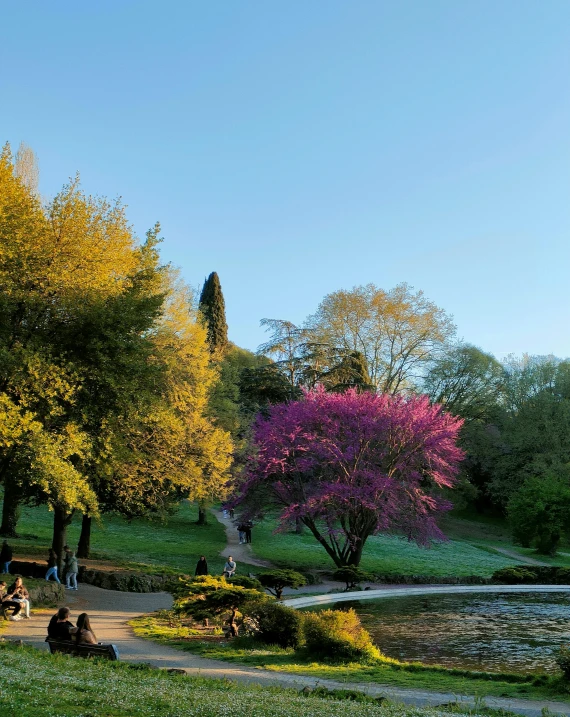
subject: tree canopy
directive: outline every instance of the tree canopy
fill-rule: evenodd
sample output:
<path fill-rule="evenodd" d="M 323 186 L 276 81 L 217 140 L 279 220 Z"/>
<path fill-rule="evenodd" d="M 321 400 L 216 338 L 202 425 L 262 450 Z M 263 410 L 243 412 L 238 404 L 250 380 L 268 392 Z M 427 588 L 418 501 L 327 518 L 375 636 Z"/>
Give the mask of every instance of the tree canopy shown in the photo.
<path fill-rule="evenodd" d="M 299 519 L 307 526 L 337 566 L 359 564 L 365 542 L 373 533 L 397 531 L 422 543 L 443 536 L 436 523 L 436 516 L 451 506 L 437 496 L 438 489 L 453 486 L 462 454 L 456 443 L 462 421 L 443 412 L 439 406 L 430 405 L 428 397 L 397 397 L 349 390 L 344 393 L 326 393 L 322 387 L 306 393 L 302 400 L 270 407 L 267 418 L 258 419 L 254 432 L 254 452 L 246 481 L 242 487 L 239 500 L 254 511 L 269 505 L 280 506 L 282 524 Z"/>
<path fill-rule="evenodd" d="M 119 510 L 128 516 L 162 513 L 181 497 L 224 496 L 233 447 L 229 435 L 207 417 L 208 396 L 219 375 L 211 363 L 204 329 L 193 308 L 193 295 L 169 267 L 160 265 L 157 225 L 140 244 L 128 223 L 121 203 L 84 195 L 76 178 L 44 207 L 35 192 L 16 174 L 8 146 L 0 157 L 0 478 L 4 486 L 2 533 L 15 533 L 19 501 L 28 498 L 47 503 L 54 512 L 54 547 L 60 555 L 66 526 L 75 510 L 95 517 L 101 509 Z"/>

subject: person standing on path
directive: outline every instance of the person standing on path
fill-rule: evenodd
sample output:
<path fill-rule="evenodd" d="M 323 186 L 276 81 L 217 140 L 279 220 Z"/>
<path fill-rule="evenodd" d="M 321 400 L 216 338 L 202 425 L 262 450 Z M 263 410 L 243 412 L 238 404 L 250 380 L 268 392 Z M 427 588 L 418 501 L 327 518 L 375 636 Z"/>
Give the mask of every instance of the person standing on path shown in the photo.
<path fill-rule="evenodd" d="M 65 544 L 64 549 L 64 562 L 62 568 L 61 580 L 67 580 L 67 574 L 69 571 L 72 552 L 69 546 Z"/>
<path fill-rule="evenodd" d="M 58 570 L 57 565 L 58 559 L 56 554 L 53 549 L 49 549 L 47 565 L 48 569 L 45 576 L 45 580 L 48 582 L 53 575 L 55 581 L 60 585 L 60 581 L 58 577 Z"/>
<path fill-rule="evenodd" d="M 205 556 L 201 556 L 196 566 L 195 572 L 195 576 L 199 576 L 208 575 L 208 568 L 207 561 Z"/>
<path fill-rule="evenodd" d="M 246 541 L 245 526 L 243 523 L 239 523 L 237 528 L 238 532 L 239 542 L 240 545 L 245 543 Z"/>
<path fill-rule="evenodd" d="M 78 590 L 77 582 L 78 566 L 78 562 L 75 553 L 72 551 L 70 551 L 69 556 L 68 567 L 66 573 L 66 589 Z"/>
<path fill-rule="evenodd" d="M 13 552 L 11 547 L 6 540 L 4 540 L 0 552 L 0 573 L 9 574 L 9 569 L 13 556 Z"/>
<path fill-rule="evenodd" d="M 247 522 L 244 527 L 245 528 L 244 533 L 245 537 L 245 541 L 247 544 L 251 544 L 251 532 L 253 525 L 252 521 L 247 521 Z"/>

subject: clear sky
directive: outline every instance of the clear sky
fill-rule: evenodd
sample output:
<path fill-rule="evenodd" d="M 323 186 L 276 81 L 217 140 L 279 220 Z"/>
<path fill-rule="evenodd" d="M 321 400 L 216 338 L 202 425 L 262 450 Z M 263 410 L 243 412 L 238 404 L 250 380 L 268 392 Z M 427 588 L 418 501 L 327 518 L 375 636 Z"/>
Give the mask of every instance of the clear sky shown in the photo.
<path fill-rule="evenodd" d="M 564 0 L 288 0 L 148 1 L 98 0 L 94 2 L 25 1 L 3 4 L 0 49 L 0 141 L 27 142 L 39 155 L 42 194 L 51 195 L 78 170 L 88 192 L 124 197 L 131 220 L 140 236 L 158 220 L 164 231 L 163 257 L 181 267 L 185 278 L 196 288 L 213 269 L 219 273 L 226 301 L 231 340 L 253 350 L 265 338 L 258 321 L 264 316 L 301 322 L 329 291 L 372 282 L 385 289 L 407 281 L 454 316 L 461 337 L 501 357 L 510 352 L 570 356 L 569 308 L 570 228 L 570 1 Z"/>

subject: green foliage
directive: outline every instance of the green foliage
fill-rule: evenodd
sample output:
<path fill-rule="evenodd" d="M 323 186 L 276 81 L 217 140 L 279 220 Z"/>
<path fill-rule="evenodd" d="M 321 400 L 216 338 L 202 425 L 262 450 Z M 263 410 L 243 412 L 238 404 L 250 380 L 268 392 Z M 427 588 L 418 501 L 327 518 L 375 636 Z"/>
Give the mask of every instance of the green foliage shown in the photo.
<path fill-rule="evenodd" d="M 256 637 L 267 644 L 296 649 L 300 646 L 303 640 L 303 615 L 297 611 L 273 601 L 268 601 L 263 603 L 259 603 L 249 612 L 249 616 L 254 625 Z"/>
<path fill-rule="evenodd" d="M 235 575 L 232 577 L 227 579 L 227 582 L 232 585 L 236 585 L 249 589 L 256 590 L 263 593 L 263 589 L 262 585 L 258 579 L 243 575 Z"/>
<path fill-rule="evenodd" d="M 564 679 L 570 681 L 570 646 L 566 645 L 562 645 L 559 649 L 555 659 L 557 664 L 563 672 Z"/>
<path fill-rule="evenodd" d="M 536 582 L 536 573 L 529 569 L 522 567 L 512 567 L 510 568 L 506 568 L 496 571 L 492 576 L 494 581 L 503 584 L 531 584 Z"/>
<path fill-rule="evenodd" d="M 539 553 L 547 555 L 554 555 L 562 538 L 570 532 L 570 497 L 569 472 L 567 468 L 561 476 L 551 473 L 541 477 L 529 477 L 508 503 L 508 517 L 514 539 L 525 547 L 535 544 Z"/>
<path fill-rule="evenodd" d="M 209 618 L 223 617 L 231 613 L 233 618 L 238 610 L 243 612 L 248 604 L 264 601 L 268 598 L 258 591 L 231 584 L 223 577 L 199 576 L 191 580 L 182 580 L 177 592 L 177 597 L 174 608 L 177 613 L 190 616 L 198 620 Z"/>
<path fill-rule="evenodd" d="M 227 331 L 228 330 L 225 313 L 225 304 L 219 278 L 216 272 L 212 272 L 205 281 L 200 297 L 199 307 L 206 321 L 208 342 L 210 348 L 210 352 L 214 355 L 220 355 L 226 348 L 228 342 Z"/>
<path fill-rule="evenodd" d="M 305 638 L 305 646 L 308 654 L 326 661 L 331 659 L 366 660 L 380 659 L 380 652 L 374 645 L 369 634 L 362 626 L 359 618 L 354 609 L 348 611 L 326 610 L 315 613 L 304 613 L 304 620 L 303 627 Z"/>
<path fill-rule="evenodd" d="M 570 568 L 553 566 L 520 566 L 513 568 L 506 568 L 495 572 L 492 577 L 493 581 L 497 583 L 514 584 L 536 584 L 545 585 L 549 584 L 558 585 L 565 585 L 570 584 Z"/>
<path fill-rule="evenodd" d="M 494 456 L 489 490 L 495 502 L 504 507 L 528 477 L 543 477 L 553 472 L 557 473 L 570 462 L 570 362 L 548 357 L 533 357 L 525 356 L 520 360 L 512 359 L 506 363 L 505 410 L 497 425 L 500 432 L 499 449 Z"/>
<path fill-rule="evenodd" d="M 336 570 L 333 574 L 333 578 L 346 583 L 346 590 L 354 589 L 356 586 L 362 582 L 373 582 L 375 578 L 373 574 L 358 567 L 352 566 L 345 566 Z"/>
<path fill-rule="evenodd" d="M 270 591 L 277 599 L 281 599 L 284 588 L 288 587 L 294 589 L 301 587 L 307 584 L 306 578 L 301 574 L 293 570 L 282 569 L 278 570 L 267 571 L 257 576 L 262 586 Z"/>

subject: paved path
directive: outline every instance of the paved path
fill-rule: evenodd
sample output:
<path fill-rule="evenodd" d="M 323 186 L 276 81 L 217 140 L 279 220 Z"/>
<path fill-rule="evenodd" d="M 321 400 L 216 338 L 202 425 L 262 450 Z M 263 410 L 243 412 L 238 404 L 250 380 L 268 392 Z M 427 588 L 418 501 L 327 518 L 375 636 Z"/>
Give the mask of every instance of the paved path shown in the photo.
<path fill-rule="evenodd" d="M 358 689 L 374 696 L 382 695 L 394 700 L 415 705 L 438 705 L 458 701 L 471 706 L 475 705 L 475 699 L 448 693 L 438 693 L 422 690 L 391 687 L 367 683 L 351 683 L 269 671 L 257 668 L 249 668 L 200 657 L 136 637 L 126 623 L 135 616 L 158 609 L 169 608 L 173 599 L 166 593 L 141 594 L 110 591 L 88 585 L 80 585 L 79 592 L 67 592 L 67 603 L 72 610 L 73 619 L 79 612 L 88 611 L 99 641 L 116 643 L 123 660 L 148 663 L 161 668 L 173 668 L 184 669 L 187 674 L 230 679 L 242 682 L 295 688 L 299 690 L 306 686 L 313 687 L 318 684 L 330 688 Z M 44 611 L 33 615 L 31 620 L 7 623 L 3 636 L 12 639 L 20 639 L 41 649 L 48 649 L 45 642 L 46 626 L 51 613 Z M 570 715 L 570 704 L 550 701 L 531 701 L 502 698 L 486 698 L 485 703 L 491 707 L 508 709 L 530 717 L 541 717 L 542 710 L 546 707 L 553 712 Z M 368 593 L 359 592 L 334 596 L 334 599 L 356 597 L 361 598 Z M 404 594 L 409 590 L 429 590 L 425 588 L 397 588 L 397 594 Z M 451 593 L 456 586 L 444 588 Z"/>
<path fill-rule="evenodd" d="M 413 587 L 389 586 L 383 589 L 362 591 L 346 592 L 341 593 L 298 597 L 284 600 L 282 604 L 296 609 L 346 601 L 430 595 L 447 594 L 459 594 L 480 593 L 493 594 L 516 593 L 570 593 L 570 585 L 466 585 L 460 586 L 438 585 Z"/>

